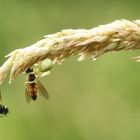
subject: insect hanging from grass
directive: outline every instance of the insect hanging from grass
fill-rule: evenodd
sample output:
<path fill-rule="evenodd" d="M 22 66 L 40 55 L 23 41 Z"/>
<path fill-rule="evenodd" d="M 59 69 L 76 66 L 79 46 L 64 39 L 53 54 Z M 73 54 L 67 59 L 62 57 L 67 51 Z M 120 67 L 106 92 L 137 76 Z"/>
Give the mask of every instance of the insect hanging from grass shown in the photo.
<path fill-rule="evenodd" d="M 38 77 L 40 76 L 41 77 L 47 75 L 49 71 L 52 67 L 52 63 L 50 59 L 48 61 L 48 59 L 42 62 L 42 63 L 38 65 L 33 68 L 31 68 L 31 67 L 26 70 L 25 73 L 27 74 L 26 83 L 25 81 L 26 86 L 25 91 L 25 98 L 27 103 L 30 103 L 32 99 L 34 102 L 37 98 L 37 93 L 38 93 L 43 97 L 46 99 L 50 98 L 49 97 L 49 95 L 46 89 L 40 81 Z"/>

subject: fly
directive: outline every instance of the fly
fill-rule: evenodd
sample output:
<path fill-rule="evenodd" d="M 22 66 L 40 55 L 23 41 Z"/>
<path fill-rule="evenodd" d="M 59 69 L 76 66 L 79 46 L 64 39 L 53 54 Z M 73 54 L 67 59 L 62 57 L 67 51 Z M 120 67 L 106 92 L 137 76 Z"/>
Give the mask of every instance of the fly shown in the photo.
<path fill-rule="evenodd" d="M 0 103 L 1 101 L 0 106 L 0 117 L 2 117 L 6 116 L 9 112 L 9 110 L 7 106 L 3 104 L 2 105 L 2 100 L 1 91 L 0 93 Z"/>
<path fill-rule="evenodd" d="M 37 76 L 34 71 L 33 68 L 28 68 L 26 71 L 27 76 L 26 83 L 25 96 L 27 104 L 28 102 L 29 104 L 31 100 L 35 101 L 37 98 L 37 93 L 39 92 L 40 95 L 47 99 L 49 98 L 48 92 L 47 91 L 43 85 L 39 80 L 38 78 L 37 80 Z"/>

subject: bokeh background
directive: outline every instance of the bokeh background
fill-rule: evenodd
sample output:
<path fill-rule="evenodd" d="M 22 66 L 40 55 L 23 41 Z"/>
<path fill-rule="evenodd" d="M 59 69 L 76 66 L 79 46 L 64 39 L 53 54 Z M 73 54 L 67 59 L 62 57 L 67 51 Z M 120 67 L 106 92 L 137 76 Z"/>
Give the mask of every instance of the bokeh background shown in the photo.
<path fill-rule="evenodd" d="M 42 79 L 42 81 L 49 92 L 51 98 L 47 101 L 40 96 L 36 102 L 32 102 L 30 105 L 26 104 L 24 96 L 25 86 L 25 76 L 22 75 L 10 85 L 8 83 L 8 78 L 1 87 L 3 99 L 3 102 L 10 108 L 10 114 L 4 118 L 0 118 L 0 139 L 3 140 L 59 140 L 140 140 L 140 71 L 140 64 L 132 60 L 131 57 L 140 55 L 140 50 L 136 51 L 124 51 L 113 53 L 107 53 L 100 57 L 94 62 L 88 60 L 81 63 L 77 62 L 77 56 L 69 58 L 61 66 L 55 65 L 50 76 Z M 118 19 L 125 19 L 132 20 L 139 19 L 139 10 L 140 0 L 116 0 L 118 1 L 110 0 L 31 0 L 0 0 L 0 64 L 2 64 L 5 60 L 4 56 L 15 49 L 28 46 L 43 38 L 44 35 L 54 33 L 63 29 L 75 29 L 80 28 L 89 29 L 99 25 L 108 23 Z"/>

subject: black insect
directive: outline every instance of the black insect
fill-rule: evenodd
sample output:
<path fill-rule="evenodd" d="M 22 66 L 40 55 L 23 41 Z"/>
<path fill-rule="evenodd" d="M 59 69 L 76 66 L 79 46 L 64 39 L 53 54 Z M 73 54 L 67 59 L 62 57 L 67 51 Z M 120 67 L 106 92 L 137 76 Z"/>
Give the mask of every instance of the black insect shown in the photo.
<path fill-rule="evenodd" d="M 1 91 L 0 94 L 0 103 L 1 101 L 0 108 L 0 117 L 6 116 L 9 112 L 9 111 L 8 107 L 3 104 L 2 105 L 2 100 Z"/>
<path fill-rule="evenodd" d="M 2 104 L 0 104 L 0 117 L 5 116 L 9 113 L 9 111 L 8 107 Z"/>

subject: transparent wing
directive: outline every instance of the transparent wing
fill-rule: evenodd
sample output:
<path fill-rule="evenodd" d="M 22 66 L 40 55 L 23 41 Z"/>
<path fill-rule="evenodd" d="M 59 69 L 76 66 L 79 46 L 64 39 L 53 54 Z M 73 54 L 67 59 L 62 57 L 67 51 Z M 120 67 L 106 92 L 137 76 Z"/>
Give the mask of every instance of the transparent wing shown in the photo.
<path fill-rule="evenodd" d="M 49 97 L 49 95 L 46 89 L 43 85 L 38 79 L 37 82 L 39 87 L 38 90 L 40 95 L 46 99 L 50 98 Z"/>
<path fill-rule="evenodd" d="M 27 103 L 29 104 L 31 102 L 31 98 L 30 93 L 29 93 L 27 88 L 25 88 L 25 98 Z"/>
<path fill-rule="evenodd" d="M 2 99 L 1 90 L 0 93 L 0 101 L 2 104 Z"/>

